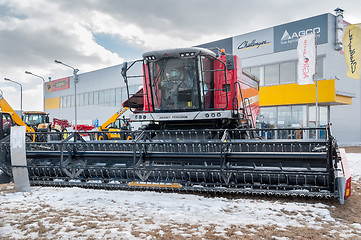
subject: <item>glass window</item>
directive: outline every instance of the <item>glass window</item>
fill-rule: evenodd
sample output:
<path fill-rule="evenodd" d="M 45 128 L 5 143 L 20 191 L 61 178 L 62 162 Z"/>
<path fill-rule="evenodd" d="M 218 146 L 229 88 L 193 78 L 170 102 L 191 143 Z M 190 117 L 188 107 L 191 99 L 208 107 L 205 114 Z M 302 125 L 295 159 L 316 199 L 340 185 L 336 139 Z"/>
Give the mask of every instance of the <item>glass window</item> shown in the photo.
<path fill-rule="evenodd" d="M 89 95 L 90 94 L 86 93 L 84 95 L 84 105 L 89 105 Z"/>
<path fill-rule="evenodd" d="M 303 105 L 304 106 L 292 106 L 292 127 L 306 127 L 307 125 L 307 107 Z"/>
<path fill-rule="evenodd" d="M 279 84 L 279 64 L 271 64 L 273 65 L 269 65 L 265 66 L 265 85 L 274 85 Z"/>
<path fill-rule="evenodd" d="M 94 92 L 94 102 L 93 100 L 94 104 L 94 105 L 98 105 L 99 103 L 99 91 L 95 91 L 97 92 Z"/>
<path fill-rule="evenodd" d="M 103 94 L 105 94 L 104 98 L 104 102 L 106 106 L 109 106 L 110 104 L 110 94 L 111 90 L 110 91 L 109 89 L 104 91 L 105 93 Z"/>
<path fill-rule="evenodd" d="M 74 107 L 74 101 L 75 103 L 74 99 L 75 101 L 74 95 L 71 95 L 70 98 L 70 107 Z"/>
<path fill-rule="evenodd" d="M 101 91 L 99 91 L 99 105 L 104 105 L 105 103 L 105 91 L 103 90 Z"/>
<path fill-rule="evenodd" d="M 110 89 L 109 91 L 108 89 L 109 97 L 109 106 L 115 106 L 116 100 L 116 98 L 115 89 Z"/>
<path fill-rule="evenodd" d="M 60 97 L 59 100 L 60 109 L 61 108 L 63 108 L 63 101 L 64 97 Z"/>
<path fill-rule="evenodd" d="M 288 62 L 280 63 L 280 83 L 295 83 L 296 81 L 296 62 L 294 61 L 290 61 L 292 62 Z"/>
<path fill-rule="evenodd" d="M 121 106 L 123 102 L 122 99 L 122 95 L 121 88 L 117 88 L 116 87 L 115 92 L 116 106 Z"/>
<path fill-rule="evenodd" d="M 84 104 L 84 94 L 81 94 L 77 95 L 78 99 L 77 100 L 78 106 L 83 106 Z"/>
<path fill-rule="evenodd" d="M 325 126 L 328 122 L 328 107 L 326 106 L 319 106 L 319 126 L 321 127 Z M 309 106 L 309 127 L 316 127 L 316 107 L 314 106 Z M 316 136 L 316 131 L 311 131 L 309 137 L 311 138 L 315 138 Z M 325 138 L 325 134 L 327 134 L 323 131 L 319 131 L 319 137 L 321 138 Z"/>
<path fill-rule="evenodd" d="M 319 120 L 320 122 L 320 126 L 326 126 L 329 121 L 328 120 L 328 107 L 324 106 L 319 107 L 320 110 L 319 111 L 320 116 Z"/>
<path fill-rule="evenodd" d="M 200 107 L 199 84 L 197 80 L 197 63 L 196 58 L 165 58 L 161 60 L 147 63 L 151 73 L 150 78 L 152 88 L 154 111 L 185 110 L 199 109 Z M 207 82 L 207 78 L 202 80 Z"/>
<path fill-rule="evenodd" d="M 128 99 L 127 87 L 123 87 L 122 89 L 121 87 L 121 92 L 122 100 L 121 101 L 123 102 Z"/>
<path fill-rule="evenodd" d="M 266 107 L 260 109 L 259 117 L 259 121 L 261 126 L 261 128 L 276 128 L 277 120 L 277 108 L 275 107 Z M 263 138 L 267 139 L 271 139 L 275 137 L 275 131 L 262 131 L 261 134 Z"/>
<path fill-rule="evenodd" d="M 256 76 L 260 81 L 260 86 L 264 86 L 264 67 L 262 66 L 260 67 L 254 67 L 250 68 L 250 73 Z"/>
<path fill-rule="evenodd" d="M 278 127 L 291 127 L 291 106 L 285 106 L 283 107 L 278 107 Z"/>
<path fill-rule="evenodd" d="M 64 99 L 65 97 L 64 102 L 64 107 L 70 107 L 70 96 L 65 96 Z"/>
<path fill-rule="evenodd" d="M 258 78 L 260 78 L 260 67 L 251 67 L 249 72 Z"/>
<path fill-rule="evenodd" d="M 94 92 L 90 92 L 89 94 L 88 92 L 88 103 L 89 105 L 93 105 L 94 103 Z"/>

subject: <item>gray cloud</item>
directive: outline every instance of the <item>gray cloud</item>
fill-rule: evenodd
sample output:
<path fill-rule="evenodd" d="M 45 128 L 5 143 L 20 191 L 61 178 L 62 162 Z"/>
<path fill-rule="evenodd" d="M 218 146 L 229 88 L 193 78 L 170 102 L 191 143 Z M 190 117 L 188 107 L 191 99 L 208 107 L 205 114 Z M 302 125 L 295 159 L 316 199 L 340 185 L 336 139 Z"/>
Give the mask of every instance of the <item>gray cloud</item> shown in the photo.
<path fill-rule="evenodd" d="M 58 59 L 75 66 L 84 72 L 120 63 L 123 56 L 118 56 L 96 44 L 92 32 L 102 32 L 116 35 L 119 39 L 144 50 L 148 50 L 154 47 L 177 47 L 181 45 L 195 45 L 261 29 L 308 17 L 334 11 L 336 7 L 344 8 L 345 12 L 345 19 L 353 23 L 361 22 L 360 14 L 361 6 L 355 5 L 355 1 L 343 1 L 327 0 L 307 2 L 279 0 L 267 1 L 241 1 L 233 0 L 227 1 L 205 0 L 127 0 L 117 1 L 105 0 L 101 1 L 93 0 L 74 1 L 70 0 L 55 1 L 45 0 L 19 1 L 0 0 L 0 87 L 11 86 L 1 81 L 5 77 L 17 79 L 23 83 L 28 92 L 32 90 L 40 92 L 40 80 L 25 75 L 23 71 L 28 70 L 45 77 L 50 76 L 57 78 L 71 75 L 71 71 L 55 64 L 53 59 Z M 101 22 L 96 16 L 100 17 L 105 22 Z"/>

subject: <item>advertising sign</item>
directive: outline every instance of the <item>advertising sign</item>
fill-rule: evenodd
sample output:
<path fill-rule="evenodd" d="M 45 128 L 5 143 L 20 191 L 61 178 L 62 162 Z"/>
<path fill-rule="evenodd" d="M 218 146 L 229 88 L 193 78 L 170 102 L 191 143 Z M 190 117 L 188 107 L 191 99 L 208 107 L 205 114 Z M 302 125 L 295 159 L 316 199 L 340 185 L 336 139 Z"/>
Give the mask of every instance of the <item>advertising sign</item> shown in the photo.
<path fill-rule="evenodd" d="M 301 37 L 298 41 L 297 54 L 298 52 L 298 64 L 297 69 L 298 75 L 297 82 L 299 85 L 314 84 L 313 79 L 313 75 L 315 74 L 316 60 L 316 33 L 312 34 L 309 34 Z"/>
<path fill-rule="evenodd" d="M 299 38 L 308 34 L 315 33 L 317 34 L 317 44 L 323 44 L 328 42 L 328 14 L 322 14 L 324 15 L 317 16 L 310 18 L 290 23 L 274 27 L 274 52 L 286 51 L 287 50 L 296 49 L 298 42 Z"/>
<path fill-rule="evenodd" d="M 257 56 L 265 54 L 273 53 L 273 29 L 271 28 L 266 29 L 250 33 L 237 36 L 233 37 L 233 53 L 237 55 L 241 58 L 245 58 L 250 57 Z"/>
<path fill-rule="evenodd" d="M 352 25 L 348 25 L 346 28 L 345 33 L 343 38 L 345 62 L 346 62 L 348 68 L 346 73 L 347 77 L 356 79 L 360 79 L 360 75 L 361 69 L 360 65 L 361 63 L 361 24 L 354 24 Z"/>
<path fill-rule="evenodd" d="M 49 82 L 47 82 L 47 92 L 57 91 L 70 88 L 69 87 L 69 84 L 70 78 L 68 77 L 59 79 Z"/>

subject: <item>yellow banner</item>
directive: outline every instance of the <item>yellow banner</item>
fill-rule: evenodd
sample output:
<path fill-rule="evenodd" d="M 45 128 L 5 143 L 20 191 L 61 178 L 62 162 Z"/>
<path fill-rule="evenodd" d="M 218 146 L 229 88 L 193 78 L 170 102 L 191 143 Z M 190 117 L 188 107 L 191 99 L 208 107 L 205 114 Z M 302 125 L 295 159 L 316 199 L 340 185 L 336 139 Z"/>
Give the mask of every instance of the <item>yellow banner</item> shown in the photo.
<path fill-rule="evenodd" d="M 348 68 L 347 73 L 347 77 L 356 79 L 360 79 L 361 57 L 360 59 L 361 53 L 360 55 L 361 49 L 361 24 L 355 24 L 351 25 L 348 25 L 346 28 L 345 33 L 343 37 L 344 53 L 345 60 Z"/>

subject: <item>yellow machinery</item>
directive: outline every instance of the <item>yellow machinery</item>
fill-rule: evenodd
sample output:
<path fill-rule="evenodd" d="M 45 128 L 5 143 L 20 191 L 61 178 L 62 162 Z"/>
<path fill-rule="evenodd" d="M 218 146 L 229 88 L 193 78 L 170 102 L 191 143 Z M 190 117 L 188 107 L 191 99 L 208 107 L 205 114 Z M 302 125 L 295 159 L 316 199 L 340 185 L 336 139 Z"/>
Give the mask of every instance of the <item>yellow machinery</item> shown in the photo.
<path fill-rule="evenodd" d="M 22 119 L 25 124 L 33 129 L 38 132 L 46 132 L 51 131 L 51 125 L 49 121 L 49 117 L 48 114 L 42 111 L 27 111 L 23 112 L 23 117 Z"/>
<path fill-rule="evenodd" d="M 102 133 L 97 134 L 97 140 L 105 140 L 118 139 L 129 140 L 132 138 L 131 135 L 127 134 L 130 130 L 130 126 L 128 120 L 124 118 L 119 118 L 130 108 L 124 107 L 123 107 L 119 110 L 112 116 L 103 124 L 98 128 L 98 132 L 104 132 Z M 122 135 L 121 131 L 125 131 Z"/>
<path fill-rule="evenodd" d="M 4 98 L 1 92 L 0 94 L 0 104 L 1 110 L 2 112 L 6 112 L 10 114 L 12 118 L 16 125 L 25 126 L 26 128 L 26 133 L 28 133 L 35 132 L 34 128 L 31 127 L 26 124 L 12 108 Z"/>

